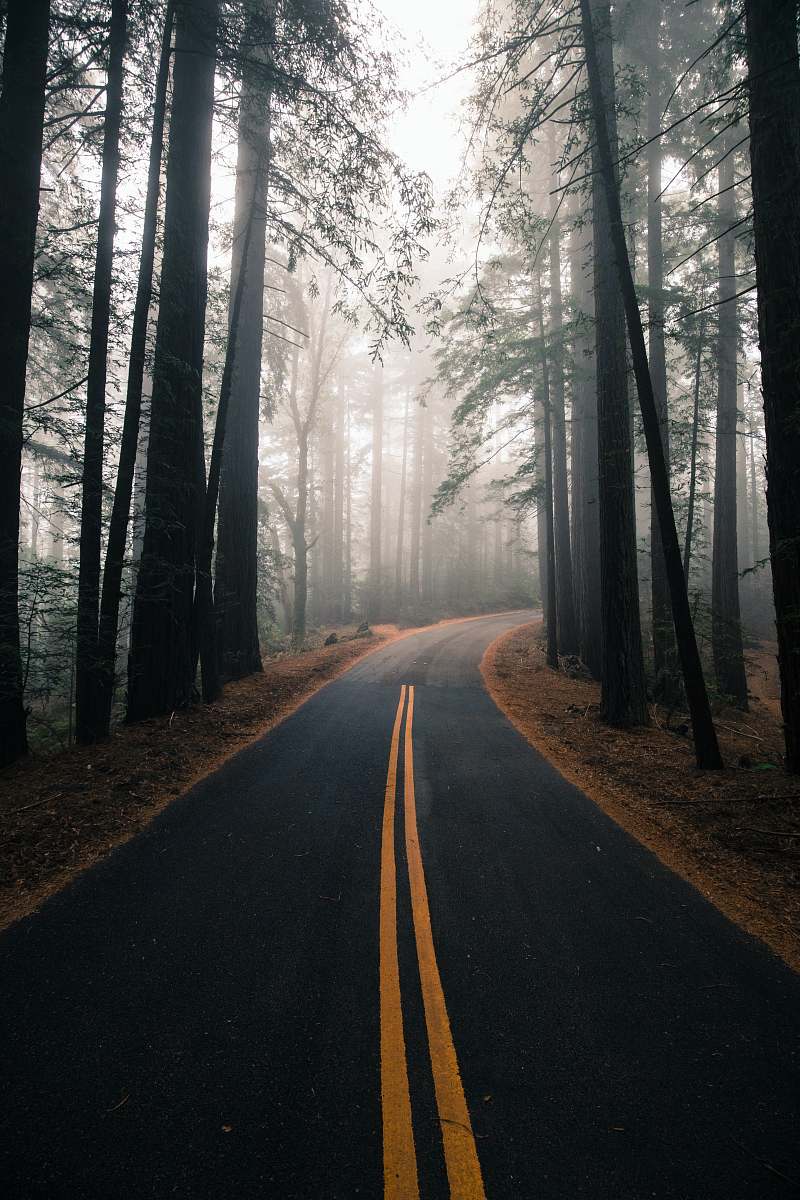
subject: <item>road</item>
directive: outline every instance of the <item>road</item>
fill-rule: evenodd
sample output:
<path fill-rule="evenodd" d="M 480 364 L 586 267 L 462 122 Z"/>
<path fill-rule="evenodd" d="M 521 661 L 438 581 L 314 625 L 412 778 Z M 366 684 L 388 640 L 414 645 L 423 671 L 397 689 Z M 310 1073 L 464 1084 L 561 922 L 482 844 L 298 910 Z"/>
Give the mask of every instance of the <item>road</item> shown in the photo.
<path fill-rule="evenodd" d="M 290 718 L 169 807 L 147 830 L 0 938 L 2 1176 L 13 1198 L 148 1198 L 324 1200 L 367 1198 L 490 1200 L 735 1200 L 798 1196 L 800 980 L 761 946 L 743 934 L 559 776 L 513 729 L 484 691 L 477 665 L 487 644 L 526 615 L 508 614 L 434 628 L 384 647 L 315 695 Z"/>

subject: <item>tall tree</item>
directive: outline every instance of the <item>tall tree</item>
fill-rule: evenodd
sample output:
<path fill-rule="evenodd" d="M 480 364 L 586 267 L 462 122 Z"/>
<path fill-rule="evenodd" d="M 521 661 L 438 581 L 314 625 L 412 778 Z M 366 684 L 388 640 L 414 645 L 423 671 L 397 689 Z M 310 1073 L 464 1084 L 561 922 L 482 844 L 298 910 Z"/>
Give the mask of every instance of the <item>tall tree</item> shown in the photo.
<path fill-rule="evenodd" d="M 553 466 L 552 409 L 550 371 L 545 333 L 540 279 L 537 277 L 535 299 L 537 309 L 539 330 L 541 375 L 541 416 L 544 488 L 544 493 L 539 502 L 539 507 L 544 506 L 544 556 L 541 540 L 539 544 L 540 586 L 542 588 L 542 562 L 546 563 L 545 584 L 542 594 L 544 606 L 546 637 L 546 660 L 551 668 L 558 669 L 559 662 L 558 657 L 559 603 L 561 598 L 557 581 L 554 505 L 554 473 Z"/>
<path fill-rule="evenodd" d="M 152 123 L 140 257 L 131 335 L 124 416 L 115 490 L 109 526 L 100 603 L 97 657 L 98 669 L 95 684 L 95 732 L 98 737 L 108 735 L 113 701 L 122 577 L 137 458 L 142 453 L 141 438 L 143 385 L 146 359 L 147 331 L 152 294 L 161 170 L 175 0 L 169 0 L 165 14 L 154 94 Z M 134 548 L 140 532 L 134 528 Z"/>
<path fill-rule="evenodd" d="M 601 711 L 608 723 L 623 726 L 646 724 L 648 720 L 640 625 L 630 412 L 628 394 L 624 307 L 617 276 L 611 214 L 598 151 L 595 147 L 592 191 L 593 213 L 598 434 L 601 597 L 603 653 Z M 618 160 L 614 90 L 614 73 L 610 9 L 606 0 L 592 0 L 591 7 L 595 27 L 600 115 L 594 110 L 595 138 L 601 117 L 607 130 L 612 161 Z"/>
<path fill-rule="evenodd" d="M 750 136 L 759 336 L 767 450 L 767 503 L 787 767 L 800 774 L 800 370 L 798 366 L 798 331 L 800 327 L 800 240 L 797 235 L 800 218 L 800 71 L 797 42 L 797 4 L 791 0 L 745 0 Z"/>
<path fill-rule="evenodd" d="M 561 226 L 558 214 L 558 200 L 554 197 L 550 223 L 549 242 L 550 304 L 550 344 L 549 387 L 552 436 L 552 475 L 554 514 L 555 563 L 558 619 L 557 627 L 559 652 L 564 655 L 575 655 L 580 650 L 574 598 L 570 533 L 565 404 L 562 283 L 561 278 Z M 551 138 L 550 145 L 551 155 L 555 154 L 555 141 Z"/>
<path fill-rule="evenodd" d="M 414 478 L 411 511 L 411 529 L 409 583 L 409 596 L 412 604 L 416 605 L 419 601 L 420 583 L 420 542 L 423 500 L 424 478 L 424 430 L 426 410 L 423 406 L 417 405 L 414 426 Z"/>
<path fill-rule="evenodd" d="M 91 743 L 104 734 L 104 721 L 96 701 L 100 698 L 98 648 L 102 522 L 103 471 L 109 329 L 110 322 L 117 184 L 119 171 L 122 112 L 123 63 L 127 37 L 128 0 L 112 0 L 110 26 L 98 226 L 92 301 L 83 461 L 76 655 L 76 740 L 80 743 Z"/>
<path fill-rule="evenodd" d="M 398 501 L 398 517 L 395 562 L 394 596 L 395 620 L 399 620 L 403 599 L 402 589 L 405 533 L 407 466 L 408 460 L 410 397 L 408 392 L 406 393 L 403 424 L 403 434 L 400 485 Z"/>
<path fill-rule="evenodd" d="M 647 54 L 647 199 L 648 343 L 649 363 L 665 460 L 669 472 L 670 454 L 665 337 L 662 185 L 662 149 L 660 131 L 662 100 L 662 70 L 659 58 L 659 42 L 657 28 Z M 675 649 L 665 563 L 655 500 L 651 484 L 650 512 L 651 628 L 656 697 L 662 697 L 671 692 Z"/>
<path fill-rule="evenodd" d="M 347 619 L 344 604 L 344 594 L 345 489 L 348 484 L 345 477 L 345 454 L 346 386 L 344 369 L 339 370 L 337 385 L 334 426 L 334 478 L 332 546 L 332 577 L 333 613 L 336 621 L 341 622 Z"/>
<path fill-rule="evenodd" d="M 309 541 L 309 527 L 314 525 L 309 513 L 311 495 L 309 454 L 311 438 L 317 419 L 324 383 L 336 361 L 337 351 L 325 364 L 324 356 L 331 305 L 332 277 L 329 273 L 319 325 L 312 331 L 311 354 L 312 358 L 308 402 L 303 410 L 299 393 L 299 351 L 296 347 L 293 355 L 289 396 L 289 409 L 297 445 L 297 488 L 294 508 L 285 492 L 275 480 L 270 480 L 269 486 L 280 508 L 292 539 L 294 562 L 294 594 L 292 628 L 292 640 L 295 648 L 301 648 L 305 640 L 307 629 L 308 576 L 308 555 L 317 539 L 318 534 Z"/>
<path fill-rule="evenodd" d="M 717 240 L 719 277 L 718 288 L 719 307 L 717 356 L 718 376 L 715 456 L 714 511 L 712 570 L 712 648 L 718 688 L 742 709 L 747 710 L 747 683 L 744 664 L 740 608 L 737 533 L 736 448 L 737 414 L 737 365 L 738 331 L 736 291 L 735 241 L 734 144 L 737 134 L 730 129 L 723 139 L 721 159 L 718 170 L 718 216 L 720 235 Z"/>
<path fill-rule="evenodd" d="M 382 536 L 383 490 L 382 476 L 383 458 L 383 368 L 377 363 L 373 369 L 372 394 L 372 441 L 369 574 L 366 617 L 372 621 L 379 618 L 382 606 Z"/>
<path fill-rule="evenodd" d="M 590 276 L 590 230 L 577 226 L 571 237 L 571 275 L 575 316 L 574 356 L 572 380 L 573 484 L 572 510 L 573 514 L 576 607 L 579 621 L 579 656 L 595 678 L 599 678 L 602 670 L 602 633 L 600 603 L 600 572 L 599 489 L 597 435 L 597 398 L 592 330 L 594 310 Z"/>
<path fill-rule="evenodd" d="M 211 140 L 218 13 L 218 0 L 203 0 L 190 4 L 182 1 L 176 5 L 175 61 L 166 186 L 163 256 L 150 418 L 143 546 L 135 598 L 129 662 L 128 718 L 133 720 L 172 711 L 191 702 L 194 686 L 196 643 L 193 616 L 197 538 L 205 489 L 202 418 L 202 381 L 207 285 L 207 252 L 210 199 Z"/>
<path fill-rule="evenodd" d="M 261 368 L 264 315 L 264 279 L 268 181 L 270 165 L 271 54 L 270 44 L 274 34 L 270 15 L 257 15 L 251 5 L 245 30 L 242 89 L 239 111 L 229 333 L 235 361 L 222 460 L 218 518 L 214 600 L 219 622 L 219 649 L 222 680 L 242 677 L 261 670 L 257 607 L 258 462 Z M 248 225 L 248 257 L 239 319 L 235 327 L 231 316 L 242 266 L 242 250 Z"/>
<path fill-rule="evenodd" d="M 433 598 L 433 541 L 430 508 L 433 490 L 433 464 L 434 446 L 433 413 L 429 402 L 424 406 L 423 437 L 422 483 L 423 503 L 422 555 L 421 592 L 423 601 L 429 604 Z"/>
<path fill-rule="evenodd" d="M 715 769 L 722 765 L 696 641 L 669 490 L 669 480 L 660 433 L 656 401 L 649 369 L 642 325 L 625 236 L 615 164 L 617 160 L 616 143 L 612 133 L 614 108 L 613 66 L 609 7 L 605 0 L 580 0 L 581 19 L 598 162 L 605 203 L 606 234 L 612 246 L 629 337 L 658 515 L 673 614 L 673 620 L 692 723 L 696 760 L 699 767 Z"/>
<path fill-rule="evenodd" d="M 49 0 L 8 0 L 0 98 L 0 161 L 4 166 L 0 183 L 0 277 L 3 281 L 4 314 L 0 324 L 0 581 L 0 767 L 12 762 L 27 751 L 26 714 L 23 701 L 18 596 L 18 564 L 20 517 L 20 489 L 24 407 L 31 314 L 36 230 L 38 217 L 50 8 Z"/>

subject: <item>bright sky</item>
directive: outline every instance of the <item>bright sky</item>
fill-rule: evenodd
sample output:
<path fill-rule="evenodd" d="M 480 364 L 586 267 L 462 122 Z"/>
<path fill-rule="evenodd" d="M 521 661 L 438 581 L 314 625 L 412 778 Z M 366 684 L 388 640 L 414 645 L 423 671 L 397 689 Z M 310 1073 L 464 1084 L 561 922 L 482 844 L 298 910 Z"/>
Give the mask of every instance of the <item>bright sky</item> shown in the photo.
<path fill-rule="evenodd" d="M 402 86 L 416 92 L 445 75 L 462 55 L 472 31 L 479 0 L 374 0 L 375 5 L 400 32 L 408 44 L 406 52 L 398 58 Z M 429 172 L 437 190 L 442 190 L 459 169 L 463 143 L 458 131 L 459 105 L 469 89 L 469 74 L 464 73 L 445 83 L 430 89 L 413 101 L 407 112 L 398 116 L 392 132 L 392 147 L 411 167 Z"/>

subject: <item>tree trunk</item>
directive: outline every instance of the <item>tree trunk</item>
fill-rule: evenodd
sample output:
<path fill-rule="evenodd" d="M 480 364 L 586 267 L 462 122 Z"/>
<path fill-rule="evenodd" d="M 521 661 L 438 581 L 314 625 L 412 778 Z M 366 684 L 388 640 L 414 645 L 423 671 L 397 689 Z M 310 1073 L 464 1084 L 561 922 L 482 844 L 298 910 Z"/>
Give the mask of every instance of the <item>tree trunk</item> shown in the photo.
<path fill-rule="evenodd" d="M 422 487 L 423 503 L 422 550 L 422 600 L 428 605 L 432 604 L 434 591 L 433 582 L 433 531 L 430 516 L 430 509 L 433 491 L 433 457 L 434 451 L 433 412 L 429 404 L 424 407 L 423 458 L 423 482 Z"/>
<path fill-rule="evenodd" d="M 572 282 L 575 304 L 580 315 L 574 343 L 573 402 L 573 435 L 575 468 L 573 472 L 573 505 L 575 540 L 574 558 L 576 591 L 579 597 L 576 607 L 579 615 L 579 657 L 595 678 L 600 679 L 602 668 L 602 631 L 600 597 L 600 546 L 597 400 L 594 342 L 591 326 L 594 322 L 594 305 L 590 278 L 591 236 L 589 229 L 576 229 L 573 235 L 572 258 Z"/>
<path fill-rule="evenodd" d="M 369 580 L 367 592 L 366 619 L 373 622 L 379 618 L 382 605 L 382 568 L 381 555 L 383 499 L 382 482 L 383 430 L 383 383 L 382 368 L 376 364 L 373 370 L 372 441 Z"/>
<path fill-rule="evenodd" d="M 130 348 L 124 417 L 116 484 L 109 527 L 100 604 L 98 643 L 98 669 L 96 681 L 96 737 L 107 737 L 109 733 L 114 690 L 122 576 L 136 465 L 139 448 L 148 321 L 151 301 L 168 81 L 170 66 L 174 3 L 170 0 L 165 15 L 155 93 L 141 249 Z M 139 531 L 134 528 L 134 545 Z"/>
<path fill-rule="evenodd" d="M 702 768 L 720 768 L 722 764 L 702 673 L 689 604 L 669 490 L 669 479 L 660 436 L 657 407 L 650 376 L 641 321 L 625 238 L 616 173 L 616 140 L 609 132 L 609 118 L 614 112 L 613 65 L 609 8 L 605 0 L 597 0 L 590 8 L 590 0 L 581 0 L 581 15 L 598 160 L 602 178 L 606 228 L 602 231 L 613 248 L 629 337 L 661 533 L 676 636 L 692 723 L 697 764 Z M 593 9 L 599 16 L 597 42 L 592 13 Z M 601 254 L 596 242 L 596 256 L 607 260 L 607 249 Z M 604 448 L 601 432 L 601 463 Z M 605 296 L 601 293 L 603 308 Z"/>
<path fill-rule="evenodd" d="M 670 468 L 670 447 L 664 324 L 662 218 L 661 192 L 662 150 L 659 136 L 662 104 L 660 72 L 655 60 L 659 49 L 655 44 L 648 66 L 647 130 L 648 215 L 647 224 L 648 310 L 649 333 L 648 340 L 649 363 L 665 460 L 668 472 Z M 651 612 L 654 678 L 654 692 L 657 698 L 670 697 L 675 690 L 675 648 L 664 556 L 653 489 L 651 484 L 650 513 Z"/>
<path fill-rule="evenodd" d="M 567 459 L 563 346 L 563 310 L 561 276 L 560 225 L 554 208 L 549 236 L 550 306 L 549 388 L 552 438 L 552 475 L 554 516 L 555 561 L 558 624 L 557 628 L 559 652 L 564 655 L 576 655 L 580 647 L 574 601 L 570 530 Z"/>
<path fill-rule="evenodd" d="M 335 413 L 326 412 L 321 423 L 320 469 L 321 483 L 321 518 L 319 526 L 319 541 L 317 558 L 321 566 L 320 576 L 321 594 L 320 612 L 323 623 L 335 620 L 334 591 L 333 583 L 335 464 Z"/>
<path fill-rule="evenodd" d="M 409 593 L 410 603 L 417 606 L 420 596 L 420 548 L 424 479 L 424 429 L 426 409 L 418 403 L 414 425 L 414 484 L 412 500 L 409 581 Z"/>
<path fill-rule="evenodd" d="M 560 598 L 557 586 L 553 482 L 553 455 L 550 377 L 544 325 L 540 278 L 536 280 L 536 297 L 540 342 L 540 353 L 542 377 L 542 422 L 544 465 L 544 513 L 546 601 L 544 606 L 546 634 L 546 656 L 548 667 L 558 670 L 558 635 L 559 621 L 558 606 Z M 539 543 L 540 583 L 541 588 L 542 542 Z"/>
<path fill-rule="evenodd" d="M 797 45 L 797 5 L 787 0 L 745 0 L 750 116 L 750 139 L 759 333 L 767 454 L 767 505 L 787 767 L 792 773 L 800 773 L 800 374 L 797 363 L 798 331 L 800 327 L 800 241 L 797 234 L 800 219 L 800 74 Z"/>
<path fill-rule="evenodd" d="M 9 764 L 27 752 L 26 711 L 23 702 L 18 596 L 18 565 L 20 522 L 20 489 L 26 373 L 30 328 L 36 230 L 38 215 L 50 6 L 49 0 L 8 0 L 0 104 L 0 161 L 3 165 L 3 178 L 0 190 L 0 277 L 3 281 L 4 316 L 0 324 L 0 585 L 0 767 Z"/>
<path fill-rule="evenodd" d="M 231 268 L 229 339 L 233 342 L 234 368 L 221 469 L 214 586 L 214 605 L 218 627 L 220 668 L 222 681 L 244 677 L 262 669 L 257 616 L 258 543 L 258 465 L 267 189 L 270 166 L 270 91 L 264 79 L 268 53 L 261 45 L 258 53 L 247 51 L 256 61 L 245 62 L 238 130 L 233 252 Z M 233 324 L 233 306 L 243 265 L 243 249 L 248 223 L 251 227 L 239 323 Z M 273 31 L 252 16 L 248 19 L 246 44 L 262 43 Z"/>
<path fill-rule="evenodd" d="M 399 620 L 403 599 L 402 593 L 405 521 L 409 432 L 409 418 L 410 398 L 407 393 L 405 403 L 400 484 L 398 510 L 397 539 L 395 561 L 395 619 Z"/>
<path fill-rule="evenodd" d="M 344 371 L 340 370 L 339 375 L 336 402 L 334 436 L 334 481 L 332 546 L 332 574 L 331 581 L 334 617 L 337 622 L 341 623 L 345 620 L 343 600 L 344 511 L 345 475 L 345 378 Z"/>
<path fill-rule="evenodd" d="M 351 432 L 351 414 L 349 397 L 346 402 L 346 469 L 345 510 L 345 528 L 343 598 L 343 620 L 350 621 L 352 614 L 352 485 Z"/>
<path fill-rule="evenodd" d="M 630 412 L 628 398 L 624 308 L 617 274 L 608 200 L 601 176 L 597 147 L 594 152 L 593 207 L 598 413 L 598 439 L 602 638 L 603 650 L 601 714 L 611 725 L 630 726 L 648 723 L 640 625 Z M 601 117 L 607 128 L 612 162 L 618 157 L 614 100 L 614 79 L 609 5 L 603 0 L 592 0 L 596 23 Z M 595 127 L 600 122 L 595 111 Z"/>
<path fill-rule="evenodd" d="M 221 690 L 219 644 L 211 575 L 214 544 L 214 533 L 224 450 L 239 347 L 246 346 L 246 339 L 239 336 L 248 283 L 254 232 L 256 227 L 257 197 L 263 191 L 262 176 L 263 166 L 260 157 L 254 164 L 252 184 L 253 196 L 248 218 L 241 234 L 242 239 L 235 290 L 233 294 L 225 359 L 223 371 L 198 544 L 195 592 L 195 621 L 198 634 L 202 675 L 202 692 L 204 703 L 216 700 Z M 258 407 L 256 403 L 255 519 L 257 533 L 257 427 Z M 261 278 L 263 291 L 263 263 L 261 263 Z M 258 643 L 257 623 L 255 634 Z"/>
<path fill-rule="evenodd" d="M 688 587 L 690 569 L 696 496 L 699 425 L 700 390 L 702 357 L 705 326 L 705 314 L 702 313 L 697 335 L 693 391 L 693 412 L 690 457 L 690 472 L 688 494 L 687 517 L 683 558 L 683 568 L 685 581 Z"/>
<path fill-rule="evenodd" d="M 551 622 L 550 615 L 550 590 L 547 523 L 547 470 L 545 460 L 545 408 L 542 399 L 534 399 L 535 484 L 537 495 L 536 525 L 537 543 L 537 561 L 539 590 L 544 626 L 549 631 Z M 506 567 L 509 572 L 508 582 L 511 583 L 510 567 Z"/>
<path fill-rule="evenodd" d="M 98 710 L 98 654 L 104 439 L 108 349 L 120 136 L 122 115 L 123 60 L 127 38 L 127 0 L 112 0 L 110 28 L 98 230 L 92 298 L 84 446 L 80 533 L 76 658 L 76 742 L 89 745 L 103 735 L 102 717 Z"/>
<path fill-rule="evenodd" d="M 730 228 L 736 220 L 734 191 L 734 159 L 732 148 L 736 135 L 729 131 L 722 142 L 727 155 L 720 163 L 718 174 L 719 189 L 718 218 L 722 236 L 717 240 L 719 273 L 718 344 L 718 384 L 715 459 L 714 510 L 712 573 L 712 647 L 715 671 L 719 690 L 740 708 L 747 710 L 747 683 L 744 665 L 740 608 L 737 541 L 736 442 L 737 416 L 737 354 L 738 334 L 735 263 L 735 231 Z"/>
<path fill-rule="evenodd" d="M 172 711 L 191 703 L 197 657 L 193 613 L 197 541 L 205 489 L 202 449 L 202 380 L 207 284 L 207 257 L 212 127 L 218 0 L 204 0 L 198 4 L 177 5 L 175 61 L 166 186 L 164 241 L 150 420 L 144 540 L 135 600 L 129 666 L 128 720 L 135 720 Z"/>
<path fill-rule="evenodd" d="M 303 431 L 299 436 L 298 455 L 298 489 L 296 515 L 292 528 L 293 546 L 295 565 L 294 601 L 292 631 L 292 641 L 295 649 L 301 649 L 305 641 L 307 630 L 308 566 L 308 546 L 306 538 L 308 507 L 308 467 L 309 449 L 307 432 Z"/>

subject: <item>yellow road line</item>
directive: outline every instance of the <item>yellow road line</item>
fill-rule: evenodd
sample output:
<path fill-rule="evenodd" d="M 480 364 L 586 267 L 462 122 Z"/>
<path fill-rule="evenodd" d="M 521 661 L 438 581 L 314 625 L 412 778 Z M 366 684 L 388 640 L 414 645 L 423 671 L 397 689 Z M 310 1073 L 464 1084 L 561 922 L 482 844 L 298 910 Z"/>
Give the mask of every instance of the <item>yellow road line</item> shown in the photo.
<path fill-rule="evenodd" d="M 433 943 L 429 905 L 419 841 L 415 802 L 412 730 L 415 686 L 410 685 L 405 727 L 404 824 L 413 918 L 430 1055 L 451 1200 L 486 1200 L 476 1146 L 462 1084 Z"/>
<path fill-rule="evenodd" d="M 380 907 L 380 1004 L 381 1090 L 383 1133 L 384 1193 L 386 1200 L 417 1200 L 419 1193 L 404 1036 L 397 944 L 396 878 L 395 840 L 394 833 L 399 742 L 407 688 L 403 684 L 396 714 L 391 742 L 382 827 Z"/>

